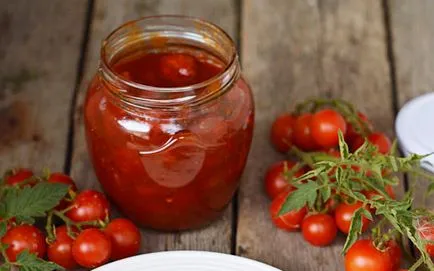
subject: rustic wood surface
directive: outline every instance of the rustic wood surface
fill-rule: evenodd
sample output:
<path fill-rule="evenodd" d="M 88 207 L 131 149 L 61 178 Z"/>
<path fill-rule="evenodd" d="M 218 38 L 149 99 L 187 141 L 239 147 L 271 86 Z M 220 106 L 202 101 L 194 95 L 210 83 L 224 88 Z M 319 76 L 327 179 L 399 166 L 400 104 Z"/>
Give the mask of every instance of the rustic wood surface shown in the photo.
<path fill-rule="evenodd" d="M 397 94 L 396 101 L 397 107 L 401 107 L 411 99 L 434 90 L 434 59 L 431 57 L 434 46 L 434 23 L 431 12 L 434 8 L 434 2 L 427 0 L 416 1 L 411 3 L 404 0 L 392 0 L 388 2 L 389 8 L 389 14 L 391 25 L 391 32 L 393 56 L 396 74 L 396 84 Z M 425 197 L 425 192 L 428 185 L 428 181 L 422 178 L 412 178 L 409 175 L 409 185 L 416 185 L 415 196 L 415 205 L 420 207 L 424 205 L 434 207 L 434 199 L 431 197 Z"/>
<path fill-rule="evenodd" d="M 391 134 L 393 118 L 389 65 L 387 59 L 382 7 L 379 1 L 290 1 L 280 0 L 271 5 L 266 1 L 256 0 L 246 0 L 243 7 L 242 36 L 242 51 L 244 73 L 250 81 L 256 97 L 257 116 L 255 136 L 247 170 L 240 191 L 239 217 L 237 239 L 237 253 L 243 256 L 261 260 L 284 270 L 343 270 L 342 257 L 340 253 L 343 237 L 331 247 L 325 249 L 312 247 L 304 242 L 300 234 L 290 234 L 274 229 L 266 207 L 269 203 L 262 189 L 262 179 L 266 169 L 273 162 L 282 159 L 271 147 L 268 139 L 270 125 L 277 114 L 285 111 L 299 101 L 313 96 L 336 97 L 351 100 L 363 111 L 368 113 L 374 124 Z M 273 14 L 273 16 L 262 16 L 265 14 Z"/>
<path fill-rule="evenodd" d="M 38 1 L 0 1 L 0 82 L 0 169 L 4 170 L 12 165 L 28 166 L 36 168 L 48 167 L 59 171 L 63 170 L 67 148 L 71 100 L 73 95 L 76 81 L 76 73 L 80 52 L 80 46 L 85 22 L 84 20 L 87 4 L 87 0 L 57 1 L 48 0 Z"/>
<path fill-rule="evenodd" d="M 268 140 L 270 124 L 276 115 L 289 109 L 298 101 L 313 96 L 345 98 L 353 102 L 372 119 L 375 125 L 392 136 L 394 116 L 402 105 L 410 99 L 434 89 L 434 59 L 431 55 L 434 47 L 434 23 L 431 17 L 434 5 L 431 0 L 408 1 L 404 0 L 321 0 L 274 0 L 160 0 L 38 0 L 0 0 L 0 128 L 0 170 L 16 165 L 40 168 L 46 166 L 52 169 L 71 173 L 81 188 L 99 188 L 87 155 L 83 129 L 82 108 L 87 85 L 97 69 L 101 40 L 113 29 L 128 20 L 150 15 L 167 14 L 183 14 L 201 17 L 221 25 L 239 43 L 244 75 L 251 83 L 256 99 L 256 125 L 253 145 L 238 196 L 222 218 L 210 226 L 201 230 L 182 233 L 159 233 L 143 229 L 143 252 L 182 249 L 206 250 L 237 254 L 264 262 L 283 270 L 344 270 L 340 252 L 343 236 L 331 247 L 318 249 L 306 244 L 300 234 L 289 234 L 274 228 L 269 218 L 268 209 L 269 202 L 262 189 L 262 178 L 267 167 L 283 157 L 273 150 Z M 422 194 L 426 187 L 422 185 L 417 188 Z"/>

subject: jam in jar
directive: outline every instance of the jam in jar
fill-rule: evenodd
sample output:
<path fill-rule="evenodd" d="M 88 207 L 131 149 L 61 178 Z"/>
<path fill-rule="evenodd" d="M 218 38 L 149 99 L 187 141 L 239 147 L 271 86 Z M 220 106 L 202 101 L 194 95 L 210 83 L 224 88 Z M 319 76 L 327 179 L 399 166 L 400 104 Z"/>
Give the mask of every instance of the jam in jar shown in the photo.
<path fill-rule="evenodd" d="M 110 34 L 103 42 L 99 69 L 89 86 L 84 108 L 86 135 L 90 156 L 98 179 L 106 193 L 124 214 L 140 225 L 161 230 L 183 230 L 203 226 L 219 216 L 230 201 L 239 184 L 241 174 L 245 166 L 251 143 L 254 119 L 254 107 L 251 91 L 240 73 L 240 67 L 235 47 L 229 36 L 217 26 L 194 18 L 170 16 L 145 18 L 125 24 Z"/>

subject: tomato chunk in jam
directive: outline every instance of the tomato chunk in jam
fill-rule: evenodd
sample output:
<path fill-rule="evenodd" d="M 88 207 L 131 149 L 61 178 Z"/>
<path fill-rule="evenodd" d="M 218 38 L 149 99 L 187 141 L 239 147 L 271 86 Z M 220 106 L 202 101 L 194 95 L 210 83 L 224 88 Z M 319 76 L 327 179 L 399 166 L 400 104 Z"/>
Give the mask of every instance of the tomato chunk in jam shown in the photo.
<path fill-rule="evenodd" d="M 205 82 L 211 82 L 201 89 L 186 93 L 180 92 L 156 93 L 166 99 L 181 98 L 207 91 L 216 92 L 212 98 L 201 104 L 193 106 L 187 104 L 168 109 L 166 105 L 146 108 L 133 106 L 112 93 L 122 94 L 122 89 L 118 89 L 103 76 L 104 70 L 96 75 L 89 87 L 85 105 L 85 115 L 86 133 L 90 156 L 97 176 L 107 194 L 122 211 L 126 215 L 142 226 L 163 230 L 180 230 L 201 227 L 219 216 L 230 201 L 237 187 L 247 159 L 252 137 L 254 113 L 251 91 L 242 77 L 235 78 L 223 91 L 214 79 L 226 71 L 229 64 L 200 48 L 178 46 L 174 48 L 142 49 L 112 61 L 108 68 L 123 80 L 155 88 L 181 88 Z M 137 98 L 148 98 L 149 93 L 138 89 L 130 92 Z"/>

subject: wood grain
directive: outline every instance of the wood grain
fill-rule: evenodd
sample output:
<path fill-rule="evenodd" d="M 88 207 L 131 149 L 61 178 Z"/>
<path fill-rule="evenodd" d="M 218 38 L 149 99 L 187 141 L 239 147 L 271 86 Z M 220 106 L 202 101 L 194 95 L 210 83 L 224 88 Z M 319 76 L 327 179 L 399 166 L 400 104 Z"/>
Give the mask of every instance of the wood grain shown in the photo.
<path fill-rule="evenodd" d="M 427 0 L 414 1 L 410 2 L 403 0 L 389 1 L 389 10 L 391 25 L 393 52 L 395 63 L 396 74 L 397 102 L 400 108 L 409 100 L 425 93 L 431 92 L 434 88 L 434 59 L 431 57 L 434 46 L 434 22 L 432 19 L 432 10 L 434 10 L 434 2 Z M 424 195 L 429 181 L 422 178 L 409 178 L 410 184 L 416 184 L 415 205 L 420 206 L 425 205 L 429 207 L 434 207 L 434 199 L 431 197 L 425 198 Z"/>
<path fill-rule="evenodd" d="M 315 248 L 303 241 L 300 233 L 289 233 L 278 230 L 273 226 L 268 213 L 269 202 L 263 191 L 262 180 L 266 168 L 276 160 L 283 159 L 272 148 L 268 139 L 270 125 L 276 115 L 289 109 L 304 98 L 315 96 L 344 98 L 355 103 L 362 111 L 367 113 L 377 127 L 391 135 L 392 131 L 393 115 L 390 80 L 385 41 L 385 30 L 381 1 L 372 0 L 368 1 L 346 0 L 307 1 L 301 0 L 287 1 L 281 0 L 270 2 L 258 0 L 245 0 L 242 9 L 242 34 L 241 38 L 244 73 L 250 81 L 255 94 L 257 110 L 256 128 L 253 145 L 240 194 L 239 218 L 237 240 L 237 254 L 268 263 L 284 270 L 344 270 L 343 259 L 340 253 L 343 236 L 333 246 L 326 248 Z"/>
<path fill-rule="evenodd" d="M 206 0 L 158 1 L 145 1 L 133 0 L 125 1 L 109 0 L 96 0 L 85 68 L 85 74 L 80 88 L 79 99 L 76 109 L 76 132 L 74 140 L 74 152 L 72 164 L 72 175 L 78 181 L 81 188 L 99 188 L 87 154 L 84 136 L 82 114 L 83 101 L 87 86 L 95 72 L 98 64 L 100 45 L 102 40 L 111 31 L 126 21 L 144 16 L 163 14 L 181 14 L 201 17 L 216 23 L 223 27 L 229 34 L 236 35 L 236 21 L 235 8 L 232 1 L 227 0 L 219 1 Z M 142 252 L 181 249 L 207 250 L 230 253 L 231 243 L 231 217 L 232 211 L 229 207 L 222 218 L 208 227 L 197 231 L 175 234 L 154 232 L 142 230 L 143 242 Z"/>
<path fill-rule="evenodd" d="M 40 1 L 24 0 L 0 2 L 0 83 L 0 171 L 15 166 L 23 166 L 38 169 L 46 167 L 59 171 L 63 170 L 67 141 L 70 105 L 74 89 L 87 1 L 83 0 L 64 1 L 60 0 L 44 0 Z"/>

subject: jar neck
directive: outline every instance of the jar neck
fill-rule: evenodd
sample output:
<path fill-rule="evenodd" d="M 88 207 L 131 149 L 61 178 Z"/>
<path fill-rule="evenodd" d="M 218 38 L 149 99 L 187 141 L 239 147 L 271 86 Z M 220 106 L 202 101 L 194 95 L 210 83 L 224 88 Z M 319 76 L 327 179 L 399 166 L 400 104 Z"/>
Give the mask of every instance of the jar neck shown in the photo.
<path fill-rule="evenodd" d="M 160 16 L 158 17 L 149 17 L 127 23 L 114 31 L 103 41 L 99 71 L 100 78 L 108 91 L 120 103 L 137 108 L 157 108 L 176 111 L 187 106 L 192 107 L 206 103 L 224 94 L 240 76 L 240 64 L 233 41 L 222 29 L 210 23 L 189 17 L 171 16 Z M 206 52 L 216 57 L 224 63 L 224 69 L 217 75 L 205 81 L 196 84 L 180 87 L 157 87 L 143 84 L 129 80 L 117 73 L 113 68 L 114 63 L 138 50 L 155 50 L 167 48 L 173 46 L 189 46 Z"/>

